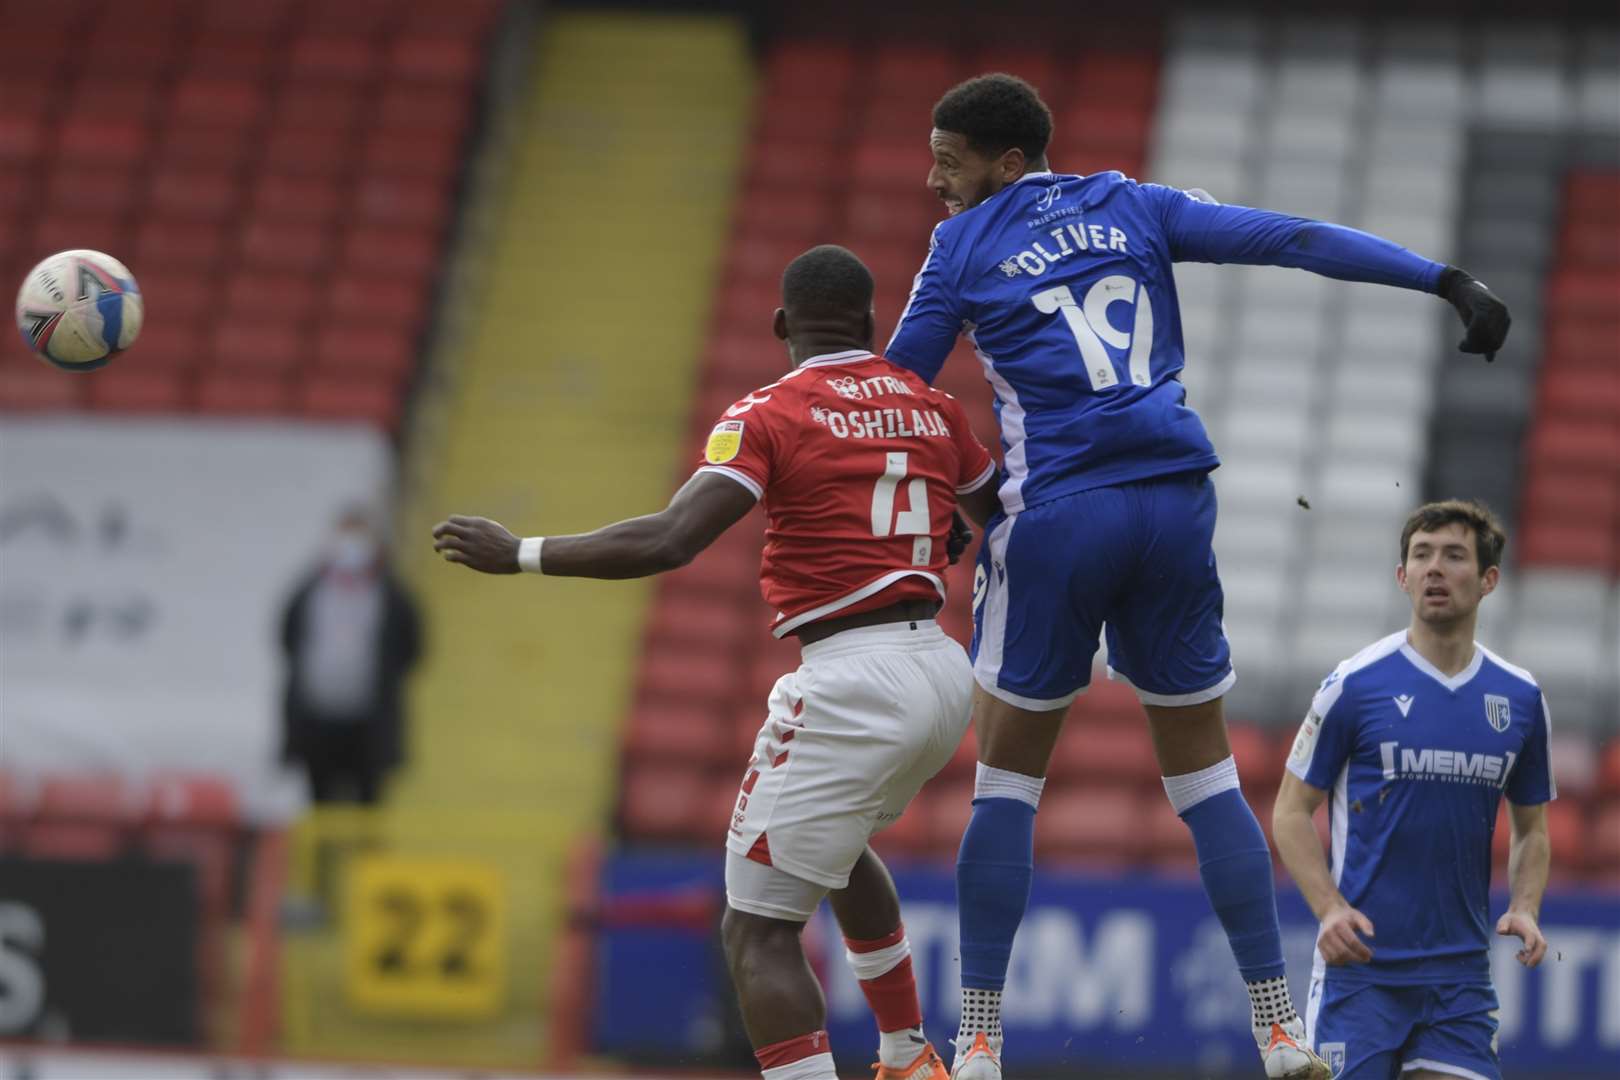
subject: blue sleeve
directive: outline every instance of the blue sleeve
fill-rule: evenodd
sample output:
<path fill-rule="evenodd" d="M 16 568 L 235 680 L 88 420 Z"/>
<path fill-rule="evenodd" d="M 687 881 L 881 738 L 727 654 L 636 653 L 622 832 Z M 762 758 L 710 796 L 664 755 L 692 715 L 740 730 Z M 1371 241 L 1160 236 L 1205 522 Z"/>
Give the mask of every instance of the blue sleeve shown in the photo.
<path fill-rule="evenodd" d="M 926 260 L 915 278 L 910 296 L 884 354 L 886 359 L 912 371 L 932 385 L 964 326 L 954 276 L 936 225 Z"/>
<path fill-rule="evenodd" d="M 1515 805 L 1528 806 L 1546 803 L 1556 798 L 1556 787 L 1551 771 L 1549 750 L 1550 716 L 1545 697 L 1539 698 L 1539 708 L 1528 737 L 1514 766 L 1505 789 L 1506 798 Z"/>
<path fill-rule="evenodd" d="M 1433 293 L 1446 267 L 1382 238 L 1355 229 L 1259 209 L 1202 202 L 1177 189 L 1159 185 L 1141 185 L 1144 192 L 1157 203 L 1173 260 L 1277 266 L 1304 269 L 1332 278 L 1386 285 Z"/>
<path fill-rule="evenodd" d="M 1325 680 L 1315 696 L 1293 744 L 1287 764 L 1288 770 L 1305 783 L 1320 790 L 1331 790 L 1354 749 L 1356 735 L 1353 709 L 1341 704 L 1344 678 L 1337 669 Z"/>

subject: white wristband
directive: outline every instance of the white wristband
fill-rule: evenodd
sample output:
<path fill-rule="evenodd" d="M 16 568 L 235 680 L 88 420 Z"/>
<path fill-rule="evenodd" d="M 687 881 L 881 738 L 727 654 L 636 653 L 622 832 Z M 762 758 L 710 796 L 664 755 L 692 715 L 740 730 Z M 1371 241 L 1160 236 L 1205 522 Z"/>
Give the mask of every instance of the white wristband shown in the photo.
<path fill-rule="evenodd" d="M 541 564 L 541 554 L 544 537 L 528 537 L 521 539 L 517 559 L 521 571 L 538 574 L 542 573 Z"/>

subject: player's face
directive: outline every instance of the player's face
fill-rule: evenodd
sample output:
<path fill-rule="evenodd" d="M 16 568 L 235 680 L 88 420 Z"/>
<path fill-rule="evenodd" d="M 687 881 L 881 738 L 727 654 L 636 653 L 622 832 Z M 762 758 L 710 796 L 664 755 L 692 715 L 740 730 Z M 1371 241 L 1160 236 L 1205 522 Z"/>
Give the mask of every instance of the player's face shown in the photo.
<path fill-rule="evenodd" d="M 1006 154 L 996 158 L 986 157 L 971 148 L 965 136 L 935 128 L 931 133 L 929 142 L 935 160 L 927 176 L 927 185 L 945 205 L 949 215 L 953 216 L 982 202 L 997 192 L 1019 173 L 1007 176 L 1009 167 Z"/>
<path fill-rule="evenodd" d="M 1410 538 L 1405 563 L 1397 569 L 1397 578 L 1402 588 L 1410 596 L 1415 617 L 1429 624 L 1444 625 L 1472 617 L 1483 598 L 1493 590 L 1499 578 L 1499 570 L 1493 567 L 1481 574 L 1472 528 L 1456 522 L 1431 532 L 1418 531 Z"/>

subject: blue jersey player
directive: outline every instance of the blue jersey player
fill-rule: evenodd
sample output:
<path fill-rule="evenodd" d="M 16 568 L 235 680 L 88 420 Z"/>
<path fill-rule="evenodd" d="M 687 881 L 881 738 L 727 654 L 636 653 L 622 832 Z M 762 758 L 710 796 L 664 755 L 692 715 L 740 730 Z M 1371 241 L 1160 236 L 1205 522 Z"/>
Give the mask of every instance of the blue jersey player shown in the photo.
<path fill-rule="evenodd" d="M 972 343 L 995 394 L 1004 452 L 1000 515 L 987 523 L 975 591 L 975 720 L 980 756 L 973 811 L 958 857 L 963 1003 L 954 1074 L 959 1080 L 995 1080 L 1000 1074 L 1000 1000 L 1012 943 L 1026 907 L 1033 866 L 1033 822 L 1049 759 L 1068 706 L 1087 686 L 1100 632 L 1106 627 L 1112 675 L 1133 684 L 1146 708 L 1167 794 L 1193 834 L 1202 879 L 1249 989 L 1255 1033 L 1269 1077 L 1326 1078 L 1327 1067 L 1302 1047 L 1305 1035 L 1286 988 L 1268 847 L 1241 793 L 1220 704 L 1235 678 L 1221 624 L 1223 600 L 1211 547 L 1217 506 L 1208 474 L 1219 461 L 1179 379 L 1184 350 L 1171 265 L 1182 260 L 1278 265 L 1438 294 L 1454 303 L 1468 327 L 1463 349 L 1492 356 L 1505 337 L 1508 319 L 1502 303 L 1469 276 L 1356 230 L 1212 201 L 1110 172 L 1083 176 L 1052 172 L 1045 158 L 1052 117 L 1032 86 L 998 73 L 970 80 L 950 90 L 934 107 L 929 185 L 947 206 L 886 355 L 932 381 L 961 334 Z"/>
<path fill-rule="evenodd" d="M 1453 501 L 1426 505 L 1412 514 L 1402 531 L 1398 582 L 1412 599 L 1410 628 L 1375 643 L 1338 666 L 1318 691 L 1294 745 L 1274 815 L 1277 849 L 1321 922 L 1307 1016 L 1307 1037 L 1343 1080 L 1389 1080 L 1408 1074 L 1423 1080 L 1498 1080 L 1496 1000 L 1489 971 L 1489 885 L 1493 834 L 1501 796 L 1509 799 L 1511 904 L 1495 925 L 1496 933 L 1521 938 L 1520 962 L 1534 968 L 1548 948 L 1536 922 L 1550 863 L 1545 804 L 1556 796 L 1548 755 L 1549 717 L 1545 699 L 1531 676 L 1473 641 L 1478 605 L 1497 585 L 1504 535 L 1488 510 L 1478 504 Z M 1309 818 L 1330 794 L 1331 869 Z"/>

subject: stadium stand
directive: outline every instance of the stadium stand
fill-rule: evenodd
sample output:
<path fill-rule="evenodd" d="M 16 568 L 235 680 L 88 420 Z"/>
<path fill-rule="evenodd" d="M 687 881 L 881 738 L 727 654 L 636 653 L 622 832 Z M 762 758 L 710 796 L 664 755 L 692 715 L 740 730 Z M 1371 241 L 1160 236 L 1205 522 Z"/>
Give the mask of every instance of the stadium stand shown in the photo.
<path fill-rule="evenodd" d="M 129 413 L 288 414 L 398 426 L 414 366 L 415 346 L 425 328 L 471 123 L 484 38 L 502 7 L 496 0 L 410 4 L 185 3 L 62 3 L 9 11 L 0 89 L 0 268 L 13 280 L 46 253 L 70 247 L 121 252 L 143 287 L 149 316 L 138 365 L 119 365 L 92 382 L 62 381 L 8 337 L 0 352 L 0 410 L 88 409 Z"/>

